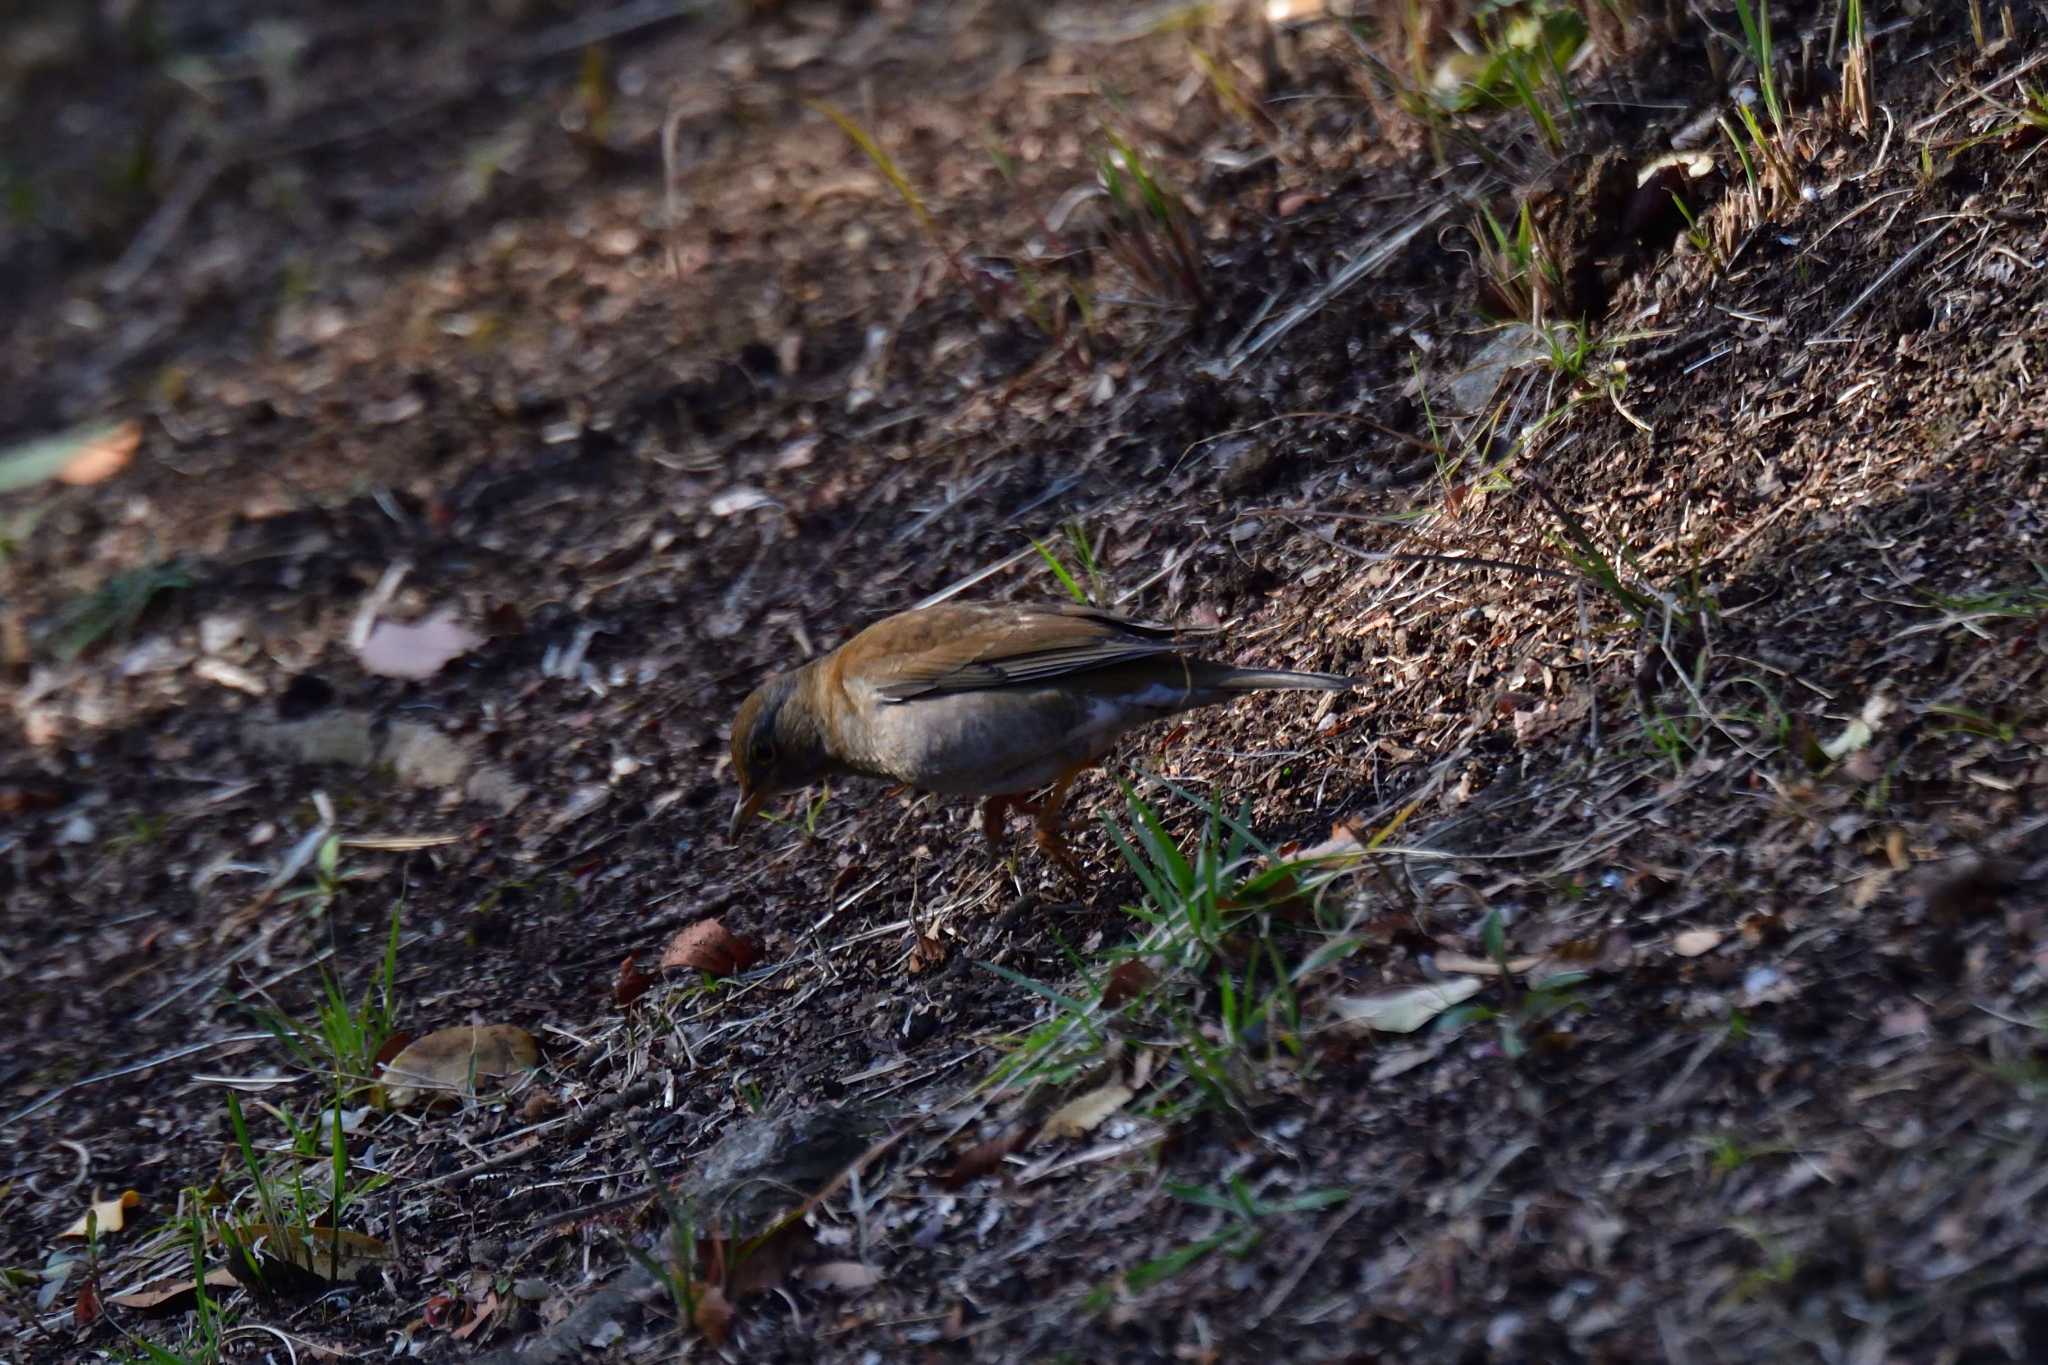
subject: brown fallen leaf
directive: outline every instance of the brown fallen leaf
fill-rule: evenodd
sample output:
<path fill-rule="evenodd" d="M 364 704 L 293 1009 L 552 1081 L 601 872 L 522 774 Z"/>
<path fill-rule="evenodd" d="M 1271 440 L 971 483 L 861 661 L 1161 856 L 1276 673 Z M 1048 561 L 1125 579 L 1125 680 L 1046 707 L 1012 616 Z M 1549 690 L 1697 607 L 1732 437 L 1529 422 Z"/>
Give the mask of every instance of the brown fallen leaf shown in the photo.
<path fill-rule="evenodd" d="M 1033 1140 L 1033 1145 L 1039 1145 L 1049 1140 L 1081 1137 L 1092 1131 L 1133 1099 L 1136 1092 L 1129 1086 L 1120 1082 L 1112 1082 L 1070 1099 L 1052 1112 Z"/>
<path fill-rule="evenodd" d="M 425 1097 L 442 1103 L 480 1095 L 479 1083 L 518 1077 L 539 1067 L 539 1046 L 531 1034 L 514 1025 L 462 1026 L 438 1030 L 412 1042 L 390 1061 L 381 1077 L 390 1106 L 403 1107 Z"/>
<path fill-rule="evenodd" d="M 684 968 L 708 973 L 715 976 L 729 976 L 745 969 L 761 958 L 762 949 L 751 940 L 733 935 L 715 917 L 696 922 L 677 932 L 664 951 L 659 965 L 665 969 Z"/>
<path fill-rule="evenodd" d="M 1157 980 L 1157 974 L 1142 959 L 1130 958 L 1119 963 L 1111 971 L 1103 990 L 1100 1003 L 1104 1010 L 1114 1010 L 1148 992 Z"/>
<path fill-rule="evenodd" d="M 354 1231 L 320 1226 L 296 1227 L 253 1222 L 231 1230 L 222 1239 L 230 1244 L 227 1269 L 238 1278 L 249 1274 L 248 1261 L 235 1247 L 245 1250 L 256 1260 L 256 1277 L 265 1287 L 286 1289 L 352 1281 L 361 1271 L 391 1258 L 388 1246 L 380 1239 Z"/>
<path fill-rule="evenodd" d="M 60 482 L 76 486 L 98 483 L 125 468 L 138 448 L 142 434 L 141 423 L 131 419 L 95 433 L 78 445 L 55 477 Z"/>
<path fill-rule="evenodd" d="M 933 1174 L 935 1181 L 944 1188 L 956 1189 L 998 1168 L 1004 1159 L 1022 1146 L 1030 1131 L 1021 1124 L 1013 1124 L 993 1137 L 978 1143 L 962 1152 L 950 1166 Z"/>
<path fill-rule="evenodd" d="M 88 1214 L 83 1214 L 59 1236 L 67 1238 L 84 1238 L 88 1236 L 87 1218 L 93 1218 L 96 1224 L 93 1235 L 102 1236 L 123 1230 L 125 1211 L 140 1207 L 141 1197 L 137 1191 L 130 1189 L 111 1199 L 93 1201 Z"/>
<path fill-rule="evenodd" d="M 73 795 L 68 785 L 40 775 L 17 775 L 0 778 L 0 816 L 12 816 L 51 808 L 62 804 Z"/>
<path fill-rule="evenodd" d="M 151 1283 L 125 1293 L 108 1296 L 106 1301 L 114 1306 L 145 1314 L 180 1312 L 189 1307 L 197 1288 L 197 1283 L 189 1274 Z M 203 1282 L 211 1288 L 232 1289 L 239 1283 L 228 1269 L 218 1266 L 207 1271 Z"/>
<path fill-rule="evenodd" d="M 458 1340 L 466 1340 L 495 1315 L 499 1308 L 499 1298 L 494 1288 L 486 1292 L 484 1299 L 475 1305 L 473 1314 L 468 1321 L 450 1333 L 451 1337 Z"/>
<path fill-rule="evenodd" d="M 636 955 L 629 953 L 622 961 L 614 987 L 614 1002 L 621 1007 L 630 1005 L 651 988 L 655 981 L 654 977 L 638 969 L 635 960 Z"/>
<path fill-rule="evenodd" d="M 907 974 L 915 975 L 943 963 L 947 956 L 944 942 L 937 937 L 918 931 L 905 966 Z"/>

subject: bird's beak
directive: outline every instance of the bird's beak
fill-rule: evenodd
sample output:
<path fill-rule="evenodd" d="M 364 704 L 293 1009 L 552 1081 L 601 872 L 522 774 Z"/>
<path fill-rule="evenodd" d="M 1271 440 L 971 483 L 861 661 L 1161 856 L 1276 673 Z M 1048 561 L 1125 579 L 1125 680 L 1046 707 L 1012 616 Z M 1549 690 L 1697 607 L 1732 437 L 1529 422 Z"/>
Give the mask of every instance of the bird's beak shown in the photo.
<path fill-rule="evenodd" d="M 757 792 L 749 792 L 744 789 L 735 804 L 729 828 L 729 838 L 737 839 L 745 825 L 759 813 L 765 802 L 765 796 Z"/>

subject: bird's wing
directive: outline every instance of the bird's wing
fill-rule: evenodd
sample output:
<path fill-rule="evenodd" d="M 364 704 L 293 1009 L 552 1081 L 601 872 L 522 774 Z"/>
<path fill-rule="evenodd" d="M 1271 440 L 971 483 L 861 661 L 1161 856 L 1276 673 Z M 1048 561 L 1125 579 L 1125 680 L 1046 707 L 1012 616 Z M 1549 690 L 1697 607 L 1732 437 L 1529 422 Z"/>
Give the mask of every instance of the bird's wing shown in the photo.
<path fill-rule="evenodd" d="M 846 680 L 857 679 L 883 701 L 902 702 L 936 694 L 1014 686 L 1179 653 L 1172 626 L 1128 620 L 1094 608 L 1064 605 L 956 604 L 907 613 L 877 623 L 848 644 L 842 667 Z"/>

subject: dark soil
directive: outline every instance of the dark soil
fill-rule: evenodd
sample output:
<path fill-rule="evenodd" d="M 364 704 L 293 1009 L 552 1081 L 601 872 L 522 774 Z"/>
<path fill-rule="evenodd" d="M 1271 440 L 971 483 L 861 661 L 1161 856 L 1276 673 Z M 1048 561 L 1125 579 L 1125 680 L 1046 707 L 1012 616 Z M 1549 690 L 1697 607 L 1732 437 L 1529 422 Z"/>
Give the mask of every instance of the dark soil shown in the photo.
<path fill-rule="evenodd" d="M 1790 182 L 1751 192 L 1711 116 L 1733 117 L 1730 9 L 1597 30 L 1558 153 L 1515 108 L 1435 124 L 1402 111 L 1343 24 L 1104 6 L 292 5 L 168 1 L 7 19 L 6 119 L 1 234 L 0 438 L 133 417 L 140 451 L 111 478 L 2 496 L 0 1018 L 0 1339 L 10 1360 L 135 1358 L 137 1337 L 189 1352 L 190 1311 L 120 1306 L 118 1294 L 191 1271 L 181 1217 L 210 1186 L 253 1216 L 228 1093 L 266 1151 L 330 1106 L 335 1078 L 270 1037 L 261 1008 L 311 1018 L 329 973 L 360 999 L 399 911 L 398 1025 L 517 1024 L 547 1056 L 523 1092 L 440 1112 L 344 1105 L 354 1178 L 390 1177 L 342 1219 L 387 1254 L 340 1283 L 229 1289 L 226 1357 L 834 1360 L 2036 1360 L 2048 1357 L 2048 186 L 2048 10 L 2023 2 L 1978 45 L 1962 4 L 1873 5 L 1874 110 L 1864 130 L 1842 109 L 1826 7 L 1777 6 L 1792 102 Z M 1069 525 L 1096 546 L 1098 595 L 1133 615 L 1223 628 L 1231 659 L 1359 676 L 1352 695 L 1265 695 L 1146 735 L 1075 797 L 1091 885 L 1078 895 L 1035 856 L 993 857 L 967 804 L 856 786 L 730 842 L 726 726 L 750 687 L 878 617 L 939 596 L 1059 597 L 1034 537 L 1073 561 Z M 1140 888 L 1099 815 L 1123 822 L 1129 781 L 1192 843 L 1212 798 L 1273 846 L 1378 840 L 1311 913 L 1252 916 L 1297 973 L 1291 1013 L 1237 1037 L 1207 984 L 1188 1033 L 1137 1030 L 1065 1087 L 982 1084 L 1057 1007 L 1136 934 Z M 1184 196 L 1200 247 L 1194 283 L 1147 277 L 1094 185 L 1109 128 Z M 631 1254 L 670 1237 L 656 1183 L 677 1185 L 704 1237 L 756 1235 L 803 1195 L 802 1235 L 722 1245 L 696 1263 L 734 1310 L 712 1346 Z M 1524 287 L 1546 318 L 1587 317 L 1588 354 L 1554 357 L 1480 261 L 1481 205 L 1507 226 L 1524 203 L 1557 269 Z M 423 681 L 372 673 L 353 631 L 451 608 L 481 639 Z M 1347 1027 L 1342 1000 L 1476 975 L 1480 1010 L 1404 1036 Z M 672 934 L 712 917 L 763 955 L 727 980 L 656 966 Z M 60 1236 L 92 1200 L 135 1190 L 140 1202 L 93 1250 Z M 931 223 L 820 110 L 829 105 L 884 147 Z M 1698 182 L 1644 170 L 1677 139 L 1722 163 Z M 1062 1128 L 1061 1101 L 1122 1078 L 1126 1102 Z M 1203 1103 L 1192 1036 L 1227 1056 L 1229 1099 Z"/>

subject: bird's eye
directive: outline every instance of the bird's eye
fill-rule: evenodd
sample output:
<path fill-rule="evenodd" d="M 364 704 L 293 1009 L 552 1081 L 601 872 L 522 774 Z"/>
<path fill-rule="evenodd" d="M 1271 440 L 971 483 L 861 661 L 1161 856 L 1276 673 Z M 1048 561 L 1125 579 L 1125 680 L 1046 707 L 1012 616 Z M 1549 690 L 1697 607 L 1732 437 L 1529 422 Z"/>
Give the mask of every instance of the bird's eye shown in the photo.
<path fill-rule="evenodd" d="M 751 745 L 749 755 L 750 766 L 761 768 L 771 767 L 775 763 L 776 751 L 773 741 L 765 738 L 757 738 Z"/>

